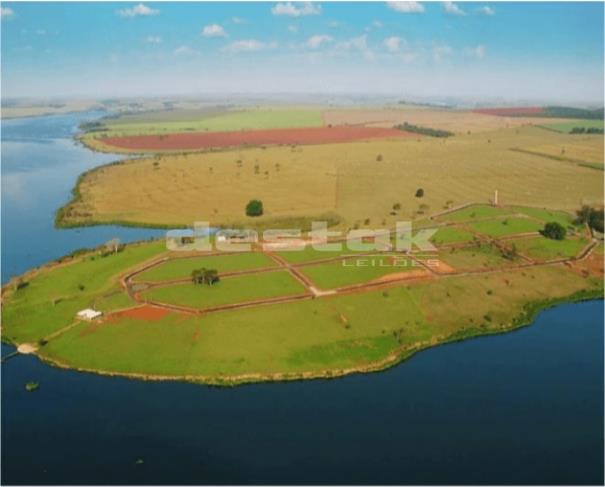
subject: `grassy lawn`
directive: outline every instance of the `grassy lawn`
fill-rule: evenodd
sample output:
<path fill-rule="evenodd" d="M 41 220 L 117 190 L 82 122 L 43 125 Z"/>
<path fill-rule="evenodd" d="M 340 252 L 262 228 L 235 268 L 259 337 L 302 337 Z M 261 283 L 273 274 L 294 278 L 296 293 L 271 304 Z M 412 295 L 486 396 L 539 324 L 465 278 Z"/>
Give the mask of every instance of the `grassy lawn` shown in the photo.
<path fill-rule="evenodd" d="M 395 257 L 394 262 L 391 257 L 385 256 L 369 256 L 367 257 L 356 257 L 328 263 L 302 267 L 300 270 L 314 282 L 320 289 L 333 289 L 374 280 L 390 274 L 415 270 L 423 270 L 424 268 L 411 260 L 401 256 Z"/>
<path fill-rule="evenodd" d="M 532 270 L 460 277 L 397 287 L 385 293 L 379 291 L 212 314 L 201 317 L 169 314 L 159 321 L 148 322 L 130 318 L 96 327 L 84 323 L 49 343 L 42 351 L 44 355 L 64 361 L 70 365 L 110 371 L 181 375 L 204 375 L 217 378 L 244 373 L 265 374 L 280 372 L 294 373 L 361 366 L 380 360 L 401 347 L 412 347 L 416 344 L 435 344 L 452 337 L 471 336 L 510 326 L 512 319 L 522 312 L 524 305 L 535 300 L 567 296 L 579 290 L 599 284 L 558 268 L 537 268 Z"/>
<path fill-rule="evenodd" d="M 490 218 L 509 215 L 512 213 L 510 209 L 505 207 L 504 208 L 485 205 L 475 205 L 443 215 L 438 217 L 439 220 L 456 222 L 477 220 L 476 219 Z"/>
<path fill-rule="evenodd" d="M 294 264 L 332 258 L 357 253 L 348 249 L 346 243 L 342 243 L 342 247 L 341 250 L 326 250 L 316 249 L 310 246 L 305 246 L 302 250 L 277 252 L 278 255 L 287 261 Z"/>
<path fill-rule="evenodd" d="M 432 244 L 439 245 L 459 243 L 471 241 L 474 237 L 473 234 L 465 230 L 451 226 L 439 228 L 439 229 L 431 239 Z"/>
<path fill-rule="evenodd" d="M 570 258 L 576 256 L 588 243 L 586 239 L 567 238 L 563 240 L 555 240 L 541 237 L 526 239 L 518 239 L 508 242 L 514 244 L 519 252 L 533 259 L 540 261 L 545 261 L 563 258 Z"/>
<path fill-rule="evenodd" d="M 497 238 L 512 235 L 538 231 L 544 229 L 544 223 L 528 218 L 510 217 L 497 219 L 474 222 L 470 226 L 473 230 L 481 234 Z"/>
<path fill-rule="evenodd" d="M 151 268 L 136 276 L 136 281 L 146 281 L 155 282 L 190 277 L 192 270 L 204 267 L 208 269 L 216 269 L 219 273 L 223 273 L 232 271 L 245 270 L 276 266 L 275 262 L 264 254 L 257 252 L 245 252 L 220 255 L 194 257 L 188 258 L 176 258 Z"/>
<path fill-rule="evenodd" d="M 478 246 L 474 246 L 470 248 L 466 248 L 443 250 L 439 255 L 442 260 L 457 270 L 465 270 L 503 267 L 511 265 L 512 261 L 505 259 L 497 247 L 485 244 Z"/>
<path fill-rule="evenodd" d="M 604 129 L 604 120 L 573 120 L 568 122 L 561 122 L 549 124 L 541 125 L 549 129 L 564 133 L 569 133 L 572 129 L 576 127 L 591 128 L 597 128 Z"/>
<path fill-rule="evenodd" d="M 551 222 L 557 222 L 564 226 L 564 227 L 573 226 L 573 222 L 574 218 L 572 214 L 562 211 L 557 211 L 539 208 L 523 207 L 513 207 L 514 213 L 520 213 L 544 221 L 544 223 Z"/>
<path fill-rule="evenodd" d="M 305 292 L 305 288 L 286 271 L 276 271 L 252 275 L 231 277 L 222 279 L 217 283 L 211 286 L 203 285 L 195 285 L 191 283 L 173 285 L 151 289 L 142 293 L 143 297 L 155 301 L 197 308 L 211 307 L 226 304 L 249 301 L 257 299 L 300 294 Z"/>
<path fill-rule="evenodd" d="M 130 120 L 108 120 L 106 124 L 109 130 L 103 134 L 110 136 L 120 136 L 124 135 L 168 133 L 173 132 L 182 132 L 254 130 L 278 128 L 315 127 L 322 126 L 321 110 L 315 109 L 306 109 L 266 108 L 223 112 L 211 114 L 200 113 L 199 118 L 194 117 L 189 113 L 184 114 L 183 119 L 162 119 L 146 122 L 138 118 Z"/>
<path fill-rule="evenodd" d="M 73 322 L 77 311 L 92 306 L 99 295 L 107 294 L 116 289 L 119 274 L 138 263 L 148 259 L 165 251 L 165 241 L 159 241 L 151 244 L 133 245 L 127 246 L 124 251 L 102 258 L 83 257 L 75 262 L 45 270 L 29 280 L 27 287 L 16 291 L 10 295 L 10 306 L 3 306 L 2 313 L 3 336 L 21 342 L 34 341 L 66 326 Z M 108 309 L 116 304 L 106 303 Z"/>

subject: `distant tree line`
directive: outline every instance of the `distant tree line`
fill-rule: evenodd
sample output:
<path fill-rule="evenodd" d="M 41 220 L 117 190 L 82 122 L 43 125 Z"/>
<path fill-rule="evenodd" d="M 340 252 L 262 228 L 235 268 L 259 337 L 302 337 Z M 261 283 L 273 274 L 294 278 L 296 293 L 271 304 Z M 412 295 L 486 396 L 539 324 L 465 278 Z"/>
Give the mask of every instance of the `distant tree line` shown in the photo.
<path fill-rule="evenodd" d="M 569 134 L 604 134 L 604 130 L 603 128 L 591 127 L 574 127 L 570 130 Z"/>
<path fill-rule="evenodd" d="M 79 129 L 82 131 L 89 132 L 96 132 L 107 131 L 108 129 L 102 122 L 96 121 L 91 121 L 89 122 L 84 122 L 79 125 Z"/>
<path fill-rule="evenodd" d="M 603 120 L 604 116 L 604 108 L 592 109 L 577 108 L 558 106 L 548 106 L 538 116 L 545 117 L 568 118 L 591 119 Z"/>
<path fill-rule="evenodd" d="M 402 124 L 394 126 L 397 129 L 409 132 L 417 133 L 423 135 L 434 137 L 449 137 L 454 135 L 454 133 L 448 131 L 419 126 L 411 124 L 405 122 Z"/>

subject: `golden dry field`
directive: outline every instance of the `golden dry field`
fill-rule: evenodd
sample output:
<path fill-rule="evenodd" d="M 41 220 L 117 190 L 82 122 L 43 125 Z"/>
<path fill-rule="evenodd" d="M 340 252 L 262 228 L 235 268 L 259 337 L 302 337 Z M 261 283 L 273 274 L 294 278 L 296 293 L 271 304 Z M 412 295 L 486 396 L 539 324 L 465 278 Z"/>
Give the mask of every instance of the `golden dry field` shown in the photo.
<path fill-rule="evenodd" d="M 480 132 L 529 125 L 538 125 L 563 121 L 569 121 L 552 118 L 512 117 L 493 116 L 467 111 L 413 107 L 405 108 L 367 110 L 361 109 L 348 109 L 328 110 L 323 112 L 322 116 L 325 125 L 342 125 L 346 124 L 382 127 L 389 127 L 407 122 L 411 124 L 438 129 L 447 130 L 455 133 Z"/>
<path fill-rule="evenodd" d="M 389 225 L 400 219 L 417 218 L 441 211 L 445 206 L 490 201 L 497 189 L 501 203 L 573 210 L 583 204 L 603 204 L 603 172 L 566 161 L 517 151 L 522 148 L 573 146 L 581 139 L 535 127 L 519 127 L 488 132 L 458 135 L 447 139 L 420 136 L 403 140 L 391 140 L 310 146 L 254 148 L 231 151 L 152 156 L 103 167 L 86 174 L 79 185 L 79 197 L 65 208 L 60 216 L 61 224 L 80 224 L 115 221 L 148 224 L 189 225 L 194 221 L 209 221 L 213 225 L 277 225 L 294 218 L 317 218 L 329 212 L 340 215 L 341 227 Z M 252 198 L 262 199 L 266 213 L 260 218 L 245 217 L 245 204 Z M 584 136 L 591 155 L 604 146 L 601 136 Z M 424 197 L 418 199 L 415 195 L 417 188 L 424 188 Z M 393 211 L 393 204 L 401 204 L 401 210 Z"/>

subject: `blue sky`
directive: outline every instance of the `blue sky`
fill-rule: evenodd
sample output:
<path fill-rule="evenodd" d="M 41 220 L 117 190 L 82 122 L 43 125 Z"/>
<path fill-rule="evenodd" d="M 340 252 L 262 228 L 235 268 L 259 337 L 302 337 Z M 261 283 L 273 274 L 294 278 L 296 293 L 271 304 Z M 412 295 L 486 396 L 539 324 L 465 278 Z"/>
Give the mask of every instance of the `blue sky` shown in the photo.
<path fill-rule="evenodd" d="M 322 3 L 276 2 L 166 3 L 161 2 L 125 3 L 34 3 L 2 2 L 2 96 L 17 96 L 197 94 L 220 92 L 358 92 L 393 93 L 420 96 L 454 96 L 573 101 L 601 101 L 603 92 L 603 3 L 406 2 Z"/>

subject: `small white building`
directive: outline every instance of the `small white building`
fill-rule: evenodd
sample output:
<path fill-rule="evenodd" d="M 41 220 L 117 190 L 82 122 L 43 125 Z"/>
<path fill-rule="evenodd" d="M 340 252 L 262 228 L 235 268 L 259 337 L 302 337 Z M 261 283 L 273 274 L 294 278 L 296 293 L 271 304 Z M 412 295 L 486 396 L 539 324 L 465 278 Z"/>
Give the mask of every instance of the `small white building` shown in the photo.
<path fill-rule="evenodd" d="M 101 316 L 102 316 L 102 312 L 89 308 L 88 308 L 77 312 L 77 316 L 79 319 L 83 319 L 89 321 L 95 320 Z"/>

